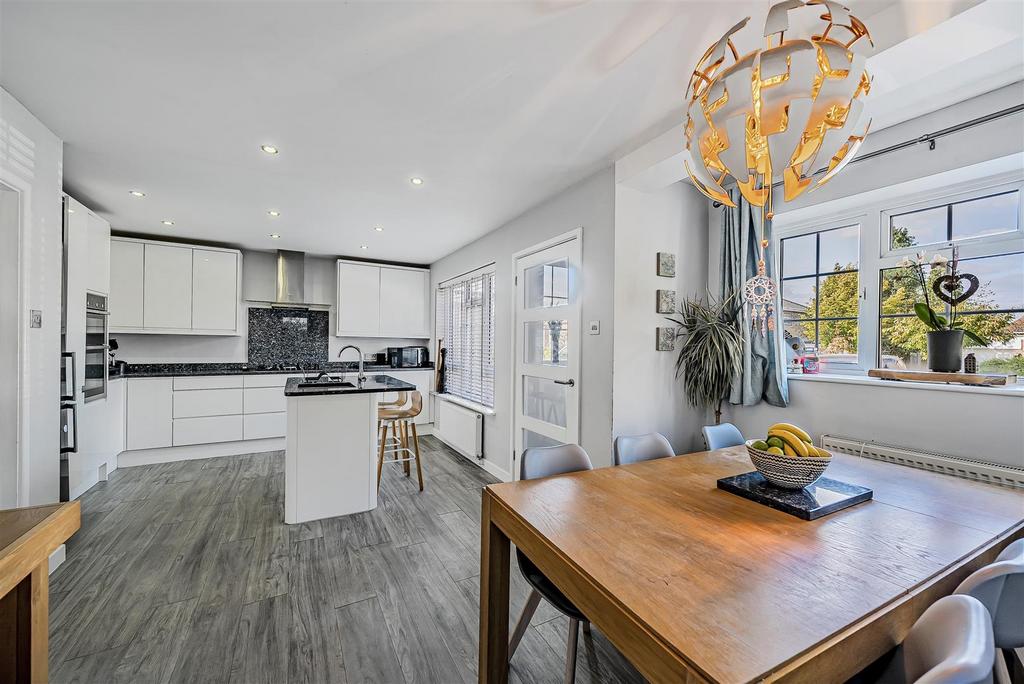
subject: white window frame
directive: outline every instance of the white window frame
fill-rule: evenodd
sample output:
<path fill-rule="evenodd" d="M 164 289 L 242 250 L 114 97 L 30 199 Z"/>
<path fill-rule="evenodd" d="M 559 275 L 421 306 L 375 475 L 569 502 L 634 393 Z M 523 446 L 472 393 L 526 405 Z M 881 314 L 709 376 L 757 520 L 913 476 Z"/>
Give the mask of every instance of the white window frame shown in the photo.
<path fill-rule="evenodd" d="M 781 282 L 781 240 L 856 224 L 860 225 L 858 337 L 858 364 L 829 364 L 825 374 L 863 374 L 878 365 L 880 327 L 879 310 L 880 273 L 883 269 L 892 268 L 905 256 L 924 250 L 930 255 L 940 253 L 951 259 L 954 244 L 959 247 L 961 259 L 1024 251 L 1024 172 L 1017 170 L 926 190 L 893 195 L 885 191 L 874 191 L 865 194 L 862 202 L 840 211 L 830 210 L 827 203 L 818 214 L 802 208 L 796 221 L 782 212 L 775 217 L 773 227 L 773 271 Z M 895 214 L 978 198 L 1015 190 L 1021 194 L 1016 232 L 988 236 L 974 237 L 895 250 L 889 249 L 889 217 Z M 777 291 L 777 327 L 782 330 L 782 286 Z"/>
<path fill-rule="evenodd" d="M 452 397 L 492 410 L 494 409 L 496 389 L 495 346 L 496 342 L 495 327 L 497 316 L 497 298 L 496 263 L 489 264 L 438 283 L 433 293 L 433 304 L 435 314 L 438 310 L 438 299 L 442 290 L 458 283 L 475 279 L 489 274 L 494 288 L 494 295 L 490 297 L 490 305 L 491 319 L 490 326 L 492 338 L 491 343 L 491 370 L 494 375 L 491 382 L 490 404 L 486 400 L 482 401 L 475 397 L 467 397 L 460 394 L 450 393 Z M 447 321 L 442 321 L 435 315 L 434 328 L 434 340 L 445 339 Z M 441 359 L 436 359 L 439 364 Z"/>

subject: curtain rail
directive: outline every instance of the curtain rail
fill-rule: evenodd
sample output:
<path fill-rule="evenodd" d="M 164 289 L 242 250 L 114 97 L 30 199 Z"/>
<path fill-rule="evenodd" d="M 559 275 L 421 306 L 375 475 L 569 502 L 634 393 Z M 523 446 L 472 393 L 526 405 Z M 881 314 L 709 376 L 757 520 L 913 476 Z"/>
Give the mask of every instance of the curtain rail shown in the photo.
<path fill-rule="evenodd" d="M 935 150 L 935 140 L 943 137 L 1020 112 L 1024 110 L 1024 103 L 994 112 L 927 134 L 882 148 L 856 157 L 850 161 L 849 165 L 881 156 L 927 142 L 930 150 Z M 721 202 L 713 201 L 713 207 L 718 208 L 724 206 Z M 816 175 L 825 171 L 826 166 L 810 175 Z M 773 188 L 783 185 L 781 181 L 773 184 Z"/>

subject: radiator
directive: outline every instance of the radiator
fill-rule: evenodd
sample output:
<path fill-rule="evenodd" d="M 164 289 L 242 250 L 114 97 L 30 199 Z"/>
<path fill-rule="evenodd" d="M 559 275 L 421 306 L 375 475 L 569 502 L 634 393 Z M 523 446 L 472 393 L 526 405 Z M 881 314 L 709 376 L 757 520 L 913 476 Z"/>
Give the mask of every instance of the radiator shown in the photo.
<path fill-rule="evenodd" d="M 933 452 L 916 450 L 904 447 L 860 439 L 830 435 L 823 435 L 821 440 L 823 448 L 831 451 L 859 456 L 993 484 L 1018 488 L 1024 488 L 1024 469 L 1002 465 L 969 460 Z"/>
<path fill-rule="evenodd" d="M 483 415 L 470 409 L 445 400 L 441 397 L 437 397 L 437 413 L 435 417 L 434 434 L 447 444 L 467 457 L 478 459 L 483 459 Z"/>

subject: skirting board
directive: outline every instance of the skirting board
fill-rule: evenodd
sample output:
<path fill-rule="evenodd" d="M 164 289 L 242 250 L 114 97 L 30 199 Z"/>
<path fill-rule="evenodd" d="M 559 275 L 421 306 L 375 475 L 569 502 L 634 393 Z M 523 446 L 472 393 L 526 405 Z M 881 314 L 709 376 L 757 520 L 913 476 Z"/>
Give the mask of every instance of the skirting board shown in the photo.
<path fill-rule="evenodd" d="M 503 482 L 509 482 L 513 479 L 510 473 L 484 458 L 485 459 L 478 459 L 467 454 L 457 447 L 444 440 L 440 433 L 434 433 L 434 437 L 443 443 L 468 461 L 490 473 Z"/>
<path fill-rule="evenodd" d="M 48 574 L 52 574 L 66 559 L 66 548 L 65 544 L 62 544 L 50 554 L 48 561 Z"/>
<path fill-rule="evenodd" d="M 229 442 L 125 451 L 117 456 L 118 467 L 124 467 L 209 458 L 284 450 L 285 446 L 285 439 L 281 437 L 264 439 L 235 441 Z"/>

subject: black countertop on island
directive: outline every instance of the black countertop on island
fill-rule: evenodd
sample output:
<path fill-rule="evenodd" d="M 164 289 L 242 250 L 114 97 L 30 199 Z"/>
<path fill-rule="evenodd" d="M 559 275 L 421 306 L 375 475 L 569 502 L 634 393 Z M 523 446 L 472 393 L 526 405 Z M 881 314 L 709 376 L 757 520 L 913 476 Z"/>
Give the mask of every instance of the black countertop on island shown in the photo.
<path fill-rule="evenodd" d="M 291 378 L 287 380 L 284 391 L 285 396 L 294 397 L 325 395 L 333 395 L 379 393 L 397 391 L 415 391 L 417 386 L 386 375 L 368 375 L 364 382 L 358 382 L 354 376 L 345 377 L 346 386 L 322 384 L 318 386 L 300 387 L 301 384 L 310 382 L 300 378 Z"/>
<path fill-rule="evenodd" d="M 358 370 L 357 362 L 330 362 L 320 366 L 299 367 L 278 364 L 273 366 L 269 366 L 240 363 L 187 363 L 165 364 L 128 364 L 123 371 L 118 372 L 113 368 L 109 369 L 109 379 L 140 377 L 173 377 L 231 375 L 300 374 L 304 373 L 314 375 L 322 370 L 332 373 L 352 373 Z M 405 368 L 392 368 L 386 365 L 366 364 L 363 369 L 366 374 L 434 370 L 434 364 L 430 363 L 427 367 Z"/>

